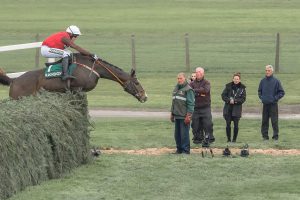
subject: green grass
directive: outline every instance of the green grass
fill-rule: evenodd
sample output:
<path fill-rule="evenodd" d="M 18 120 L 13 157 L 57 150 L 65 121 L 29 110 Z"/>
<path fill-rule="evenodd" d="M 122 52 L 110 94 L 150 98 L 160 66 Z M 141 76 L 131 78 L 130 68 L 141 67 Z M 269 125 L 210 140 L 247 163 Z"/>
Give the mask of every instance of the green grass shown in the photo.
<path fill-rule="evenodd" d="M 149 101 L 142 105 L 133 98 L 123 92 L 120 86 L 110 81 L 100 80 L 98 87 L 88 94 L 89 106 L 105 108 L 156 109 L 170 110 L 171 92 L 176 82 L 177 73 L 185 70 L 184 34 L 189 32 L 191 67 L 204 66 L 207 72 L 206 76 L 212 83 L 212 108 L 221 108 L 223 104 L 220 95 L 225 84 L 230 81 L 233 72 L 238 71 L 242 72 L 242 81 L 247 87 L 247 100 L 244 106 L 259 107 L 257 88 L 260 80 L 264 75 L 264 66 L 270 63 L 274 65 L 276 32 L 281 33 L 281 52 L 279 77 L 287 94 L 281 104 L 298 104 L 300 79 L 298 78 L 300 61 L 299 56 L 300 10 L 300 2 L 296 0 L 199 0 L 195 1 L 171 0 L 125 0 L 57 1 L 36 0 L 20 1 L 2 0 L 0 10 L 0 46 L 33 42 L 37 33 L 43 38 L 72 24 L 78 25 L 84 34 L 76 43 L 129 72 L 131 64 L 131 35 L 136 34 L 137 75 L 148 93 Z M 103 155 L 91 165 L 81 167 L 65 178 L 44 183 L 39 186 L 30 188 L 11 199 L 173 199 L 299 199 L 299 156 L 278 157 L 257 155 L 246 159 L 226 159 L 219 157 L 212 159 L 202 159 L 199 155 L 183 156 L 164 155 L 160 156 Z M 174 147 L 173 125 L 165 119 L 97 119 L 91 142 L 96 146 L 129 149 L 135 149 L 151 147 Z M 242 120 L 241 125 L 238 147 L 245 142 L 249 143 L 250 148 L 299 148 L 298 141 L 299 120 L 280 120 L 280 142 L 262 143 L 260 133 L 260 120 Z M 34 68 L 35 49 L 0 53 L 1 68 L 8 72 L 26 71 Z M 217 118 L 214 128 L 217 141 L 214 145 L 223 148 L 225 144 L 225 121 Z M 0 99 L 7 98 L 8 88 L 0 86 Z M 41 67 L 45 59 L 40 58 Z"/>
<path fill-rule="evenodd" d="M 57 180 L 52 180 L 35 187 L 30 187 L 10 199 L 14 200 L 37 199 L 49 200 L 54 199 L 145 199 L 254 199 L 299 199 L 298 187 L 300 183 L 299 156 L 279 156 L 251 154 L 251 148 L 275 148 L 280 149 L 299 148 L 299 120 L 280 120 L 280 142 L 262 142 L 259 132 L 259 120 L 242 119 L 240 125 L 240 133 L 238 137 L 238 143 L 230 147 L 240 148 L 246 141 L 250 147 L 250 158 L 243 158 L 238 156 L 234 158 L 224 158 L 220 155 L 216 155 L 214 159 L 208 158 L 204 159 L 198 154 L 192 154 L 188 156 L 165 154 L 157 156 L 117 154 L 104 154 L 95 160 L 92 164 L 78 168 L 64 178 Z M 147 119 L 99 118 L 94 121 L 95 130 L 91 133 L 91 142 L 93 146 L 105 148 L 130 149 L 139 149 L 152 147 L 167 147 L 174 148 L 175 144 L 173 136 L 173 124 L 165 119 Z M 221 119 L 214 119 L 215 136 L 217 140 L 213 146 L 223 148 L 227 145 L 225 138 L 225 122 Z"/>
<path fill-rule="evenodd" d="M 121 119 L 109 118 L 100 118 L 95 120 L 95 129 L 91 135 L 91 145 L 103 148 L 111 147 L 119 149 L 141 149 L 158 147 L 156 148 L 166 147 L 175 148 L 175 144 L 173 132 L 174 132 L 174 124 L 168 121 L 168 119 L 137 119 L 125 118 Z M 232 146 L 237 147 L 241 147 L 244 143 L 248 143 L 251 148 L 264 148 L 287 149 L 300 148 L 298 130 L 300 129 L 299 120 L 279 120 L 279 134 L 280 138 L 278 142 L 274 142 L 271 140 L 267 142 L 262 141 L 260 130 L 261 120 L 241 119 L 240 124 L 240 129 L 237 141 L 238 142 Z M 213 145 L 213 147 L 225 148 L 227 139 L 226 140 L 225 128 L 226 124 L 224 119 L 213 119 L 214 127 L 214 134 L 216 138 L 216 141 Z M 272 128 L 269 132 L 269 136 L 272 136 Z M 190 129 L 190 138 L 192 138 L 192 132 Z M 192 148 L 197 147 L 191 143 Z"/>
<path fill-rule="evenodd" d="M 254 1 L 236 0 L 192 1 L 170 0 L 163 1 L 155 0 L 134 0 L 114 1 L 104 0 L 98 1 L 92 0 L 87 3 L 83 1 L 74 2 L 69 0 L 62 2 L 55 0 L 50 2 L 45 0 L 28 0 L 25 4 L 18 1 L 12 3 L 7 0 L 2 0 L 0 11 L 0 45 L 6 45 L 33 42 L 36 34 L 40 34 L 41 39 L 56 31 L 62 30 L 70 24 L 75 24 L 80 27 L 84 35 L 78 39 L 78 44 L 96 53 L 101 57 L 116 65 L 121 67 L 126 71 L 130 71 L 131 61 L 131 34 L 135 34 L 136 38 L 137 74 L 149 95 L 149 102 L 141 104 L 123 92 L 120 86 L 109 81 L 100 80 L 99 86 L 89 94 L 90 107 L 113 107 L 150 108 L 169 109 L 170 94 L 176 81 L 175 77 L 178 72 L 185 70 L 184 34 L 188 32 L 190 36 L 190 48 L 191 70 L 200 65 L 207 69 L 207 77 L 212 83 L 213 107 L 222 107 L 220 93 L 223 87 L 231 78 L 233 72 L 238 71 L 242 72 L 242 80 L 247 86 L 249 93 L 247 100 L 247 106 L 258 106 L 259 102 L 256 93 L 259 81 L 264 75 L 264 66 L 269 63 L 274 64 L 276 32 L 281 32 L 281 53 L 280 62 L 281 72 L 278 76 L 282 82 L 287 94 L 283 101 L 284 104 L 298 104 L 299 91 L 296 87 L 300 82 L 298 78 L 300 59 L 298 59 L 300 27 L 295 25 L 300 23 L 300 2 L 293 0 L 274 0 Z M 34 68 L 34 61 L 35 49 L 0 53 L 1 66 L 8 72 L 13 72 L 29 70 Z M 1 98 L 7 97 L 6 92 L 1 88 Z M 30 9 L 30 13 L 21 12 L 25 9 Z M 41 66 L 45 59 L 40 58 Z"/>
<path fill-rule="evenodd" d="M 96 199 L 168 199 L 172 200 L 181 199 L 270 199 L 299 199 L 300 172 L 298 167 L 300 163 L 299 156 L 258 156 L 247 158 L 239 158 L 231 159 L 219 157 L 212 159 L 203 159 L 200 155 L 180 156 L 171 155 L 153 156 L 143 156 L 119 154 L 117 155 L 101 155 L 93 164 L 76 169 L 73 173 L 63 179 L 50 181 L 35 187 L 28 188 L 23 192 L 10 199 L 12 200 L 39 199 L 47 200 L 54 199 L 78 200 L 87 199 L 91 200 Z"/>

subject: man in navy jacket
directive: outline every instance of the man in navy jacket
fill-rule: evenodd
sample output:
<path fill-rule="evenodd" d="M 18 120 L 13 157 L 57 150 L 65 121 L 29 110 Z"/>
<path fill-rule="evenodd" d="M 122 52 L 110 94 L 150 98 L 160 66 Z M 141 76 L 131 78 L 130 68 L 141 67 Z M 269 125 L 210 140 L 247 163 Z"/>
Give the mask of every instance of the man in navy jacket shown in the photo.
<path fill-rule="evenodd" d="M 271 118 L 271 120 L 273 131 L 273 137 L 271 137 L 275 140 L 278 140 L 279 135 L 278 120 L 278 102 L 285 94 L 280 81 L 276 78 L 273 75 L 273 70 L 274 70 L 272 65 L 267 65 L 265 68 L 265 72 L 266 76 L 260 82 L 258 90 L 258 95 L 260 99 L 263 104 L 262 121 L 261 130 L 262 136 L 264 140 L 268 140 L 269 138 L 268 134 L 269 124 L 269 118 Z"/>

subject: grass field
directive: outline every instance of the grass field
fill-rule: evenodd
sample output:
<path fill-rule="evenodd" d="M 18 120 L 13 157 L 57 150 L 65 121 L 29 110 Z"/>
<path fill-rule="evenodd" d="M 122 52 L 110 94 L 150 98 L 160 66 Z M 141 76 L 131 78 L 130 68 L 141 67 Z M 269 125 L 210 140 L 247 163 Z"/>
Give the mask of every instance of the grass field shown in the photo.
<path fill-rule="evenodd" d="M 244 106 L 259 107 L 260 103 L 257 96 L 257 90 L 260 79 L 264 76 L 264 65 L 274 64 L 276 33 L 280 33 L 281 38 L 280 73 L 276 74 L 280 79 L 287 94 L 279 104 L 299 104 L 300 89 L 299 69 L 300 35 L 300 1 L 296 0 L 124 0 L 78 0 L 74 1 L 44 0 L 1 0 L 0 13 L 0 46 L 34 42 L 37 32 L 42 40 L 51 33 L 63 30 L 72 23 L 79 26 L 84 34 L 76 43 L 129 72 L 131 66 L 131 35 L 135 33 L 136 43 L 137 75 L 148 94 L 150 100 L 143 105 L 124 92 L 120 86 L 110 81 L 100 80 L 97 88 L 88 94 L 89 107 L 106 108 L 149 109 L 169 110 L 171 100 L 170 96 L 176 81 L 177 72 L 185 71 L 185 57 L 184 34 L 189 32 L 190 46 L 191 70 L 198 66 L 203 66 L 206 70 L 206 78 L 210 80 L 212 85 L 212 108 L 219 108 L 223 106 L 220 96 L 225 84 L 230 81 L 233 72 L 238 71 L 242 72 L 242 81 L 247 87 L 247 100 Z M 200 155 L 180 156 L 169 155 L 151 156 L 114 154 L 103 155 L 89 165 L 78 168 L 64 178 L 43 183 L 38 186 L 28 188 L 10 199 L 16 200 L 89 199 L 231 199 L 300 199 L 299 188 L 300 183 L 299 156 L 251 155 L 248 159 L 239 158 L 229 159 L 218 156 L 213 159 L 202 159 Z M 107 119 L 95 119 L 95 130 L 91 136 L 92 146 L 125 149 L 138 149 L 152 147 L 175 147 L 173 136 L 173 125 L 165 119 Z M 251 148 L 299 149 L 299 120 L 280 120 L 280 139 L 278 143 L 271 141 L 265 143 L 261 141 L 259 120 L 242 120 L 240 134 L 234 147 L 239 147 L 247 142 Z M 0 52 L 0 67 L 9 73 L 30 70 L 34 68 L 35 49 Z M 225 148 L 225 121 L 217 118 L 213 123 L 217 140 L 214 147 Z M 8 98 L 8 88 L 0 86 L 0 99 Z M 46 59 L 40 58 L 40 68 Z"/>
<path fill-rule="evenodd" d="M 33 42 L 36 33 L 40 34 L 41 39 L 56 31 L 62 30 L 70 24 L 77 24 L 85 34 L 77 40 L 79 44 L 126 71 L 130 71 L 131 59 L 131 34 L 135 34 L 138 76 L 148 93 L 150 102 L 141 105 L 122 91 L 120 87 L 109 81 L 100 81 L 99 87 L 89 94 L 90 106 L 95 107 L 112 107 L 153 108 L 168 109 L 169 105 L 170 93 L 176 81 L 175 77 L 178 72 L 185 70 L 184 34 L 188 31 L 190 38 L 191 70 L 200 65 L 207 69 L 207 77 L 212 83 L 213 107 L 221 107 L 220 93 L 223 87 L 231 78 L 233 72 L 238 71 L 242 72 L 242 80 L 247 86 L 249 94 L 246 106 L 259 106 L 256 92 L 259 81 L 264 75 L 264 66 L 270 63 L 274 65 L 276 32 L 281 32 L 280 78 L 287 93 L 283 103 L 288 104 L 298 104 L 297 98 L 300 94 L 296 86 L 300 84 L 300 80 L 297 78 L 299 71 L 299 36 L 300 2 L 293 0 L 266 0 L 262 1 L 228 0 L 218 0 L 210 1 L 204 0 L 190 1 L 172 0 L 160 1 L 156 0 L 148 1 L 144 0 L 136 1 L 132 0 L 116 1 L 101 0 L 101 1 L 92 0 L 87 3 L 83 1 L 72 2 L 68 0 L 63 3 L 57 0 L 51 2 L 43 0 L 39 1 L 29 0 L 25 3 L 18 1 L 12 3 L 7 0 L 3 0 L 0 9 L 0 45 L 6 45 Z M 13 72 L 33 69 L 35 49 L 0 53 L 1 66 L 8 72 Z M 7 92 L 1 87 L 1 98 L 6 98 Z M 31 9 L 29 13 L 22 13 L 23 9 Z M 111 97 L 117 97 L 112 102 Z M 41 63 L 46 60 L 41 58 Z"/>
<path fill-rule="evenodd" d="M 105 118 L 100 118 L 95 121 L 95 130 L 91 136 L 91 142 L 93 146 L 104 148 L 131 149 L 140 149 L 156 147 L 157 148 L 166 147 L 175 148 L 175 143 L 173 133 L 174 125 L 166 119 L 139 119 L 123 118 L 117 119 L 111 118 L 103 119 Z M 232 146 L 236 147 L 240 147 L 247 142 L 251 148 L 259 148 L 266 149 L 264 148 L 287 149 L 299 149 L 300 147 L 299 141 L 300 137 L 298 134 L 300 128 L 299 121 L 295 120 L 280 120 L 279 122 L 280 134 L 279 132 L 280 138 L 279 142 L 274 142 L 271 140 L 267 142 L 262 141 L 260 130 L 261 120 L 241 119 L 240 124 L 240 129 L 237 143 Z M 226 124 L 224 119 L 213 119 L 214 127 L 214 134 L 216 138 L 216 141 L 213 146 L 220 148 L 225 148 L 227 144 L 225 128 Z M 272 130 L 270 130 L 269 135 L 272 136 Z M 196 147 L 193 143 L 191 147 Z"/>
<path fill-rule="evenodd" d="M 299 199 L 300 172 L 298 167 L 300 163 L 298 157 L 291 156 L 287 157 L 259 156 L 247 159 L 240 158 L 232 159 L 223 158 L 207 159 L 202 159 L 200 155 L 182 156 L 165 155 L 159 156 L 148 156 L 120 155 L 103 155 L 92 164 L 78 168 L 71 174 L 60 180 L 54 180 L 47 182 L 35 187 L 28 188 L 23 192 L 10 199 L 15 200 L 23 200 L 27 199 L 36 200 L 52 200 L 56 199 L 75 200 L 90 200 L 109 199 L 113 200 L 122 199 L 130 199 L 135 200 L 142 199 L 146 200 L 155 199 L 163 200 L 200 199 L 236 199 L 267 200 L 265 199 L 279 200 L 284 199 L 295 200 Z"/>
<path fill-rule="evenodd" d="M 280 120 L 280 132 L 281 138 L 277 144 L 272 141 L 266 143 L 261 141 L 261 137 L 255 127 L 259 127 L 259 120 L 242 120 L 240 133 L 237 144 L 229 147 L 241 147 L 246 141 L 250 147 L 250 158 L 237 157 L 233 158 L 223 158 L 220 154 L 213 158 L 203 158 L 198 154 L 192 154 L 188 156 L 165 154 L 157 156 L 117 154 L 103 154 L 90 165 L 80 167 L 62 179 L 49 181 L 38 186 L 29 188 L 13 197 L 12 200 L 39 199 L 49 200 L 56 199 L 136 199 L 222 199 L 299 199 L 300 172 L 299 165 L 299 156 L 279 156 L 251 154 L 251 148 L 277 148 L 281 149 L 292 148 L 299 148 L 299 137 L 298 132 L 299 128 L 299 121 L 292 120 L 288 121 Z M 129 120 L 112 118 L 95 120 L 95 130 L 91 135 L 92 145 L 105 148 L 109 147 L 121 149 L 139 149 L 151 147 L 175 147 L 173 136 L 173 125 L 165 120 L 145 119 L 133 119 Z M 216 141 L 214 147 L 225 148 L 224 120 L 214 120 Z"/>

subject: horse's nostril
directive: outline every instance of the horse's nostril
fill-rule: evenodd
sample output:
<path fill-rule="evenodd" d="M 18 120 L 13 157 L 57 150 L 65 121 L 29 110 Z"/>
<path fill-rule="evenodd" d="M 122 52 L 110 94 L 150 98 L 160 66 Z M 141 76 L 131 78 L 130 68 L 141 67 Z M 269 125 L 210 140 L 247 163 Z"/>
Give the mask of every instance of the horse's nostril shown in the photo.
<path fill-rule="evenodd" d="M 146 102 L 147 100 L 147 96 L 145 96 L 143 100 L 143 102 Z"/>

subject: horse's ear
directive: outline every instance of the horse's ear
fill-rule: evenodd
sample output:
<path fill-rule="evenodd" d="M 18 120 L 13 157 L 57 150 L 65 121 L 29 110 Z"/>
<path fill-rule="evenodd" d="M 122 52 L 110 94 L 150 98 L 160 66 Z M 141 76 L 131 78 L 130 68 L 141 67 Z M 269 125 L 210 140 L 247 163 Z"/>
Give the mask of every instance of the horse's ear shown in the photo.
<path fill-rule="evenodd" d="M 4 70 L 1 68 L 0 69 L 0 75 L 5 75 L 6 74 Z"/>
<path fill-rule="evenodd" d="M 131 69 L 131 77 L 134 77 L 135 75 L 135 70 L 133 69 Z"/>

